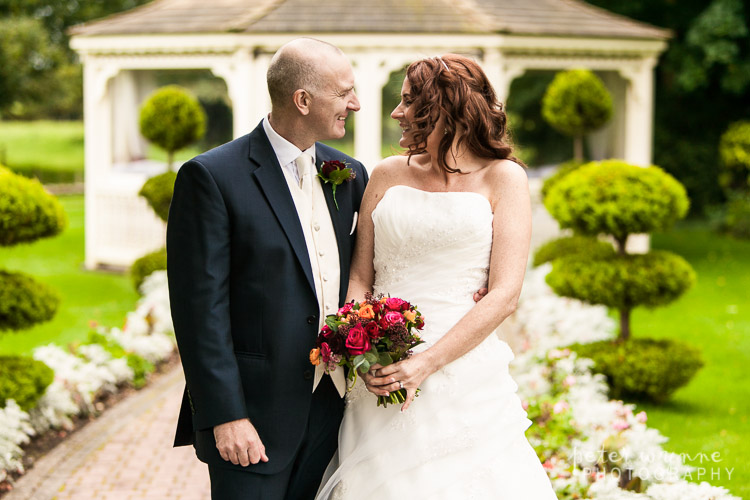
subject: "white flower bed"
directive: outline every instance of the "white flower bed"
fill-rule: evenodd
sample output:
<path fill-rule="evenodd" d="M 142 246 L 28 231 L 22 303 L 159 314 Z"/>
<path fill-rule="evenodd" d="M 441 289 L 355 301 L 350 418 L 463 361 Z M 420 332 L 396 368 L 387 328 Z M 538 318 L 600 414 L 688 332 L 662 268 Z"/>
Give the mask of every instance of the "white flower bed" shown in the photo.
<path fill-rule="evenodd" d="M 528 270 L 514 324 L 527 339 L 510 368 L 519 386 L 519 395 L 527 407 L 537 402 L 550 400 L 552 417 L 565 419 L 579 434 L 560 448 L 544 464 L 559 498 L 591 498 L 601 500 L 738 500 L 725 489 L 704 483 L 690 483 L 682 478 L 696 468 L 684 464 L 681 455 L 664 451 L 661 445 L 668 440 L 658 430 L 646 427 L 646 412 L 633 413 L 634 405 L 608 399 L 604 376 L 590 372 L 591 360 L 578 358 L 570 350 L 559 348 L 577 342 L 586 343 L 615 337 L 616 326 L 604 307 L 587 305 L 577 301 L 556 296 L 543 280 L 551 266 Z M 622 473 L 641 478 L 643 494 L 627 491 L 619 486 Z M 544 438 L 541 443 L 531 443 L 545 447 Z"/>
<path fill-rule="evenodd" d="M 51 344 L 35 348 L 33 357 L 49 366 L 54 372 L 54 379 L 34 408 L 27 413 L 20 409 L 14 400 L 5 401 L 5 408 L 0 408 L 0 483 L 7 478 L 7 472 L 23 472 L 21 460 L 23 452 L 20 446 L 29 442 L 30 437 L 53 428 L 70 429 L 72 416 L 93 413 L 95 397 L 108 392 L 113 393 L 124 383 L 133 381 L 135 374 L 125 357 L 115 358 L 103 346 L 96 344 L 87 344 L 77 347 L 75 354 L 58 346 Z M 152 363 L 158 363 L 171 355 L 175 348 L 165 271 L 157 271 L 145 279 L 141 289 L 144 294 L 138 302 L 136 310 L 128 314 L 125 328 L 99 329 L 99 333 L 118 344 L 127 353 L 132 353 Z"/>

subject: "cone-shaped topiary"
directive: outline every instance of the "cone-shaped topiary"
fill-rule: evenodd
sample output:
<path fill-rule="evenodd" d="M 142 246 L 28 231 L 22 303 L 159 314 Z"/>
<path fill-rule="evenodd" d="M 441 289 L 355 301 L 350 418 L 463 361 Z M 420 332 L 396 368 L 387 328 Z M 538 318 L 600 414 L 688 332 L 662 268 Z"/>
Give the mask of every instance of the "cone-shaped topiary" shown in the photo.
<path fill-rule="evenodd" d="M 655 166 L 645 168 L 631 165 L 619 160 L 606 160 L 587 164 L 564 177 L 548 193 L 544 201 L 546 208 L 563 228 L 571 228 L 577 232 L 588 235 L 611 234 L 618 243 L 618 250 L 623 254 L 627 236 L 632 233 L 645 233 L 668 228 L 677 220 L 685 216 L 689 207 L 689 202 L 684 187 L 670 175 Z"/>
<path fill-rule="evenodd" d="M 168 217 L 169 209 L 174 190 L 174 185 L 176 178 L 176 172 L 169 171 L 165 173 L 152 177 L 145 182 L 138 194 L 145 198 L 157 215 L 159 217 L 166 222 Z"/>
<path fill-rule="evenodd" d="M 198 100 L 185 89 L 175 85 L 170 85 L 161 88 L 154 92 L 142 106 L 140 114 L 140 126 L 141 134 L 148 140 L 165 150 L 168 156 L 168 169 L 172 169 L 174 153 L 200 139 L 205 134 L 206 116 Z"/>
<path fill-rule="evenodd" d="M 601 80 L 591 71 L 584 69 L 575 69 L 558 73 L 548 87 L 543 97 L 542 104 L 542 116 L 553 128 L 564 134 L 574 138 L 574 159 L 583 160 L 583 137 L 589 133 L 603 126 L 610 118 L 612 114 L 612 98 Z"/>
<path fill-rule="evenodd" d="M 615 250 L 611 243 L 588 236 L 571 236 L 569 237 L 564 237 L 549 241 L 539 247 L 534 254 L 533 266 L 536 267 L 559 258 L 574 255 L 580 255 L 595 259 L 600 258 L 605 258 L 615 254 Z"/>

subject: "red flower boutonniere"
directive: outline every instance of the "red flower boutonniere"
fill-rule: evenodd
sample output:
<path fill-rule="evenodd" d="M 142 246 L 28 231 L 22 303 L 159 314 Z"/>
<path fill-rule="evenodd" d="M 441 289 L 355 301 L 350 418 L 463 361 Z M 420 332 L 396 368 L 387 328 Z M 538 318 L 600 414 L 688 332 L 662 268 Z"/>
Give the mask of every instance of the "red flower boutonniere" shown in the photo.
<path fill-rule="evenodd" d="M 356 175 L 352 168 L 350 168 L 346 162 L 335 160 L 330 161 L 324 161 L 321 166 L 321 170 L 318 174 L 318 176 L 323 182 L 332 184 L 332 189 L 333 197 L 337 210 L 339 209 L 336 199 L 336 187 L 344 182 L 348 182 L 355 179 Z"/>

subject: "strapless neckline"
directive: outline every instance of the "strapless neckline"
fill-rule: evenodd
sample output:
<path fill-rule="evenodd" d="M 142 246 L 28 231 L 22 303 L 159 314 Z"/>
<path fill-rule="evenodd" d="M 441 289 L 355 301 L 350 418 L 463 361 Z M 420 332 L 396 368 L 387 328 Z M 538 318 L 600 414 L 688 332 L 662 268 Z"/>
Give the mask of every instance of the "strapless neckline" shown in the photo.
<path fill-rule="evenodd" d="M 431 195 L 462 195 L 475 196 L 481 198 L 485 203 L 487 208 L 491 214 L 494 214 L 491 203 L 486 197 L 479 193 L 471 191 L 429 191 L 420 189 L 407 185 L 397 184 L 387 188 L 378 204 L 373 210 L 373 215 L 389 192 L 395 189 L 400 188 L 417 192 L 428 196 Z"/>

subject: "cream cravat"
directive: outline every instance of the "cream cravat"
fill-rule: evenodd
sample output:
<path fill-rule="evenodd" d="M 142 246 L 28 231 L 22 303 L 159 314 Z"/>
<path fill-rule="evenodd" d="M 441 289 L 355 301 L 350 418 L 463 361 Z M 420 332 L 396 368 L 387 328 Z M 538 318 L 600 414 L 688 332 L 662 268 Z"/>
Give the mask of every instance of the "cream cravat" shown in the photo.
<path fill-rule="evenodd" d="M 314 169 L 311 156 L 304 152 L 295 160 L 300 178 L 300 187 L 307 198 L 307 201 L 311 207 L 313 198 L 312 189 L 315 175 L 313 171 Z"/>

